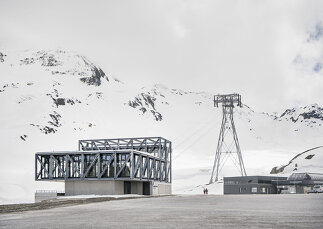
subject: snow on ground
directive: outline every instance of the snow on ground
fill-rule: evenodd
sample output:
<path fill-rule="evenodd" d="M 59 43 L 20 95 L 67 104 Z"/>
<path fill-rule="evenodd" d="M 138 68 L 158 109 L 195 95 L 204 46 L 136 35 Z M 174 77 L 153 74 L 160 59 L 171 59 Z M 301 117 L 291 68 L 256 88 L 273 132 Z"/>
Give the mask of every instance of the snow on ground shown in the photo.
<path fill-rule="evenodd" d="M 273 172 L 278 172 L 276 173 L 282 174 L 289 175 L 295 172 L 296 173 L 308 172 L 315 173 L 319 173 L 323 174 L 323 146 L 319 147 L 318 147 L 311 149 L 310 149 L 298 154 L 294 157 L 286 164 L 273 168 Z"/>

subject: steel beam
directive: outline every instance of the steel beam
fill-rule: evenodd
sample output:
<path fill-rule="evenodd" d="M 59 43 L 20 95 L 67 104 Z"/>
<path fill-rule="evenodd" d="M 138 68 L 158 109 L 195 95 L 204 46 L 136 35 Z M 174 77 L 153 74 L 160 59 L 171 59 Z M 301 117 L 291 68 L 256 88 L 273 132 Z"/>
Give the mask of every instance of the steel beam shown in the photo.
<path fill-rule="evenodd" d="M 171 183 L 171 142 L 165 139 L 158 137 L 150 138 L 136 138 L 79 140 L 79 151 L 43 152 L 36 153 L 35 158 L 35 180 L 126 180 L 145 180 L 150 181 L 157 180 Z"/>

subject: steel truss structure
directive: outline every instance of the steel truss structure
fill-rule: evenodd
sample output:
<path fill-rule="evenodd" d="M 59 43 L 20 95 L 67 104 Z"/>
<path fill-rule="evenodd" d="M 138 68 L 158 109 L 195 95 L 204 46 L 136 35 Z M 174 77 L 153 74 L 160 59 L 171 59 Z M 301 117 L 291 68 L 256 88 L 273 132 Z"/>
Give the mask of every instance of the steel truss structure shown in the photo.
<path fill-rule="evenodd" d="M 149 138 L 133 138 L 109 139 L 79 140 L 79 151 L 49 152 L 40 152 L 35 154 L 35 180 L 78 180 L 82 179 L 91 180 L 132 180 L 157 181 L 171 183 L 172 179 L 172 169 L 171 159 L 172 149 L 171 142 L 161 137 L 153 137 Z"/>
<path fill-rule="evenodd" d="M 222 106 L 223 115 L 216 153 L 210 181 L 209 182 L 210 184 L 218 180 L 219 172 L 223 167 L 227 159 L 230 158 L 239 170 L 242 176 L 246 176 L 246 172 L 243 161 L 240 147 L 233 118 L 233 109 L 235 104 L 240 107 L 242 107 L 241 98 L 240 94 L 229 94 L 225 95 L 218 95 L 214 96 L 214 106 L 218 107 L 221 102 Z M 231 141 L 228 143 L 229 136 L 227 135 L 231 135 Z"/>

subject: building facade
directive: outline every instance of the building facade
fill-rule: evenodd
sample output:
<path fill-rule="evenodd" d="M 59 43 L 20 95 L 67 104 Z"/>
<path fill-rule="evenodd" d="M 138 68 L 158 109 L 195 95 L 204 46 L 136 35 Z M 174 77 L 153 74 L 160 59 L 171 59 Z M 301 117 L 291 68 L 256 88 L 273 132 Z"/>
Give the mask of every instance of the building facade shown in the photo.
<path fill-rule="evenodd" d="M 279 180 L 286 180 L 287 178 L 288 177 L 283 177 L 263 176 L 241 176 L 237 177 L 224 177 L 223 182 L 224 180 L 224 194 L 275 194 L 277 193 L 277 189 L 275 183 L 272 181 Z"/>
<path fill-rule="evenodd" d="M 65 195 L 85 195 L 89 194 L 106 195 L 136 194 L 145 195 L 150 195 L 171 194 L 172 172 L 172 143 L 161 137 L 147 137 L 143 138 L 96 139 L 79 141 L 79 151 L 50 152 L 39 152 L 35 154 L 35 180 L 40 181 L 65 181 Z"/>
<path fill-rule="evenodd" d="M 313 191 L 314 186 L 323 186 L 323 174 L 317 173 L 294 173 L 290 176 L 289 176 L 287 180 L 279 181 L 277 187 L 280 193 L 296 194 L 300 194 L 313 192 Z"/>

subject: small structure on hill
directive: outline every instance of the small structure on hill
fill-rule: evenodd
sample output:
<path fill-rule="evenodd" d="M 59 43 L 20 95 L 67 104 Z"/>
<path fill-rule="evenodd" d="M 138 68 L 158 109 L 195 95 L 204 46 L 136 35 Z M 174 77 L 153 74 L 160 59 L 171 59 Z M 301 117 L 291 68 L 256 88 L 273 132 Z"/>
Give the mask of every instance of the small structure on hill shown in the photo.
<path fill-rule="evenodd" d="M 133 194 L 148 195 L 171 194 L 172 170 L 172 142 L 161 137 L 146 137 L 142 138 L 95 139 L 87 140 L 79 140 L 79 151 L 50 152 L 39 152 L 35 154 L 35 180 L 40 181 L 65 181 L 65 195 L 69 196 L 76 195 L 87 195 L 91 194 L 102 195 L 110 195 Z"/>

